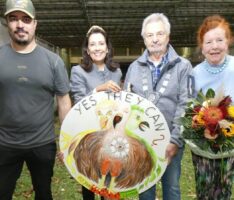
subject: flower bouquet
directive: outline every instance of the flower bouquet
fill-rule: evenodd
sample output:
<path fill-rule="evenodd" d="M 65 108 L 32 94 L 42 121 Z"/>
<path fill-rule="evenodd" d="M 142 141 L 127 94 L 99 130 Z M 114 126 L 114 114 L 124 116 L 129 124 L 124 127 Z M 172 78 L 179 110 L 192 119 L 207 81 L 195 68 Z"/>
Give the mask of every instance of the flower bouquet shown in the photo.
<path fill-rule="evenodd" d="M 182 135 L 185 141 L 193 152 L 198 155 L 212 159 L 222 158 L 229 157 L 234 155 L 234 107 L 231 100 L 230 96 L 224 96 L 222 91 L 217 96 L 212 89 L 209 89 L 205 95 L 201 91 L 198 93 L 197 98 L 191 100 L 187 105 L 185 111 L 185 115 L 181 118 L 182 130 Z"/>

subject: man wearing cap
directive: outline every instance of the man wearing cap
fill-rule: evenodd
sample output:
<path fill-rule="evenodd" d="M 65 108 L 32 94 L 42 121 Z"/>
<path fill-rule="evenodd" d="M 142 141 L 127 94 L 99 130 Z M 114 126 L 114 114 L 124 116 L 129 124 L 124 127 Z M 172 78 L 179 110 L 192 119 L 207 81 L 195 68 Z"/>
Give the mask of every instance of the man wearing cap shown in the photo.
<path fill-rule="evenodd" d="M 54 95 L 56 95 L 60 123 L 71 107 L 69 95 L 69 82 L 66 69 L 62 60 L 59 56 L 37 44 L 35 40 L 35 32 L 37 25 L 34 6 L 30 0 L 7 0 L 5 16 L 11 41 L 0 48 L 0 140 L 0 200 L 11 200 L 17 180 L 21 173 L 24 162 L 25 162 L 30 172 L 36 200 L 48 200 L 52 199 L 51 188 L 51 180 L 56 152 L 56 147 L 54 129 L 54 112 L 53 108 L 54 102 Z"/>

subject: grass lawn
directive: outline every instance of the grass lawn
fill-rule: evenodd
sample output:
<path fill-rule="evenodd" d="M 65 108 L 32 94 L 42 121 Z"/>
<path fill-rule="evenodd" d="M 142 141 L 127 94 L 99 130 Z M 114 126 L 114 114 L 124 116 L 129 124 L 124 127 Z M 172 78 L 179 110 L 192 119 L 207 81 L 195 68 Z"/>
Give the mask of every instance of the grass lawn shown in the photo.
<path fill-rule="evenodd" d="M 79 184 L 70 176 L 66 169 L 64 165 L 57 160 L 55 167 L 52 187 L 54 200 L 82 200 L 81 194 L 81 188 Z M 182 163 L 182 167 L 181 186 L 182 200 L 196 200 L 195 193 L 195 185 L 194 180 L 193 167 L 191 161 L 191 156 L 189 150 L 186 148 Z M 33 200 L 33 194 L 31 182 L 30 177 L 28 170 L 24 169 L 23 173 L 18 181 L 15 193 L 13 199 L 18 200 Z M 159 198 L 161 200 L 161 196 L 160 191 L 161 187 L 159 183 L 158 188 Z M 234 187 L 233 189 L 233 195 L 234 193 Z M 234 197 L 231 198 L 234 200 Z M 97 200 L 99 199 L 97 196 Z"/>
<path fill-rule="evenodd" d="M 62 163 L 57 160 L 55 165 L 53 181 L 52 186 L 53 196 L 54 200 L 82 200 L 81 193 L 81 186 L 71 177 L 66 168 Z M 196 200 L 195 191 L 194 174 L 191 159 L 191 155 L 189 149 L 186 148 L 185 151 L 182 162 L 182 174 L 180 184 L 181 186 L 182 200 Z M 30 176 L 28 171 L 25 167 L 23 171 L 20 178 L 17 183 L 17 187 L 16 188 L 13 199 L 16 200 L 32 200 L 34 199 Z M 158 192 L 157 192 L 159 200 L 162 200 L 161 195 L 161 187 L 160 182 L 157 187 Z M 233 189 L 233 195 L 232 200 L 234 200 L 234 186 Z M 100 199 L 96 196 L 96 200 Z"/>

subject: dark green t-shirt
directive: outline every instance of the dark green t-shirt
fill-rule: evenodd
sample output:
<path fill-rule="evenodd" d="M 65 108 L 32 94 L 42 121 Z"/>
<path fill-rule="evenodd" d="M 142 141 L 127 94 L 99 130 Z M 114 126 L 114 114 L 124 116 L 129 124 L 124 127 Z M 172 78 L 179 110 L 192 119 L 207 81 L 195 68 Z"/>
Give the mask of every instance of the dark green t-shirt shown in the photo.
<path fill-rule="evenodd" d="M 64 63 L 60 57 L 52 52 L 38 45 L 31 53 L 25 54 L 15 52 L 8 43 L 7 45 L 0 47 L 0 145 L 16 148 L 29 148 L 38 146 L 49 143 L 55 139 L 54 128 L 54 114 L 53 109 L 54 99 L 54 95 L 66 95 L 69 91 L 69 82 Z"/>

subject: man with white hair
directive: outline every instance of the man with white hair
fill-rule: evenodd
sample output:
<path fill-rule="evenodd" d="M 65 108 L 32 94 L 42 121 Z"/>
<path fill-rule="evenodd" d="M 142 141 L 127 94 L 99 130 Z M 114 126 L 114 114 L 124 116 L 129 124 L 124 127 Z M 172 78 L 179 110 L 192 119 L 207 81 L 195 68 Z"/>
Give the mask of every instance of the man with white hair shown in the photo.
<path fill-rule="evenodd" d="M 127 88 L 131 88 L 132 92 L 136 93 L 152 101 L 157 106 L 164 116 L 170 130 L 171 137 L 169 145 L 166 148 L 166 157 L 168 160 L 168 165 L 164 174 L 162 177 L 163 197 L 164 200 L 180 200 L 180 191 L 179 182 L 181 167 L 181 161 L 183 153 L 183 142 L 180 136 L 180 130 L 179 119 L 182 114 L 187 101 L 188 95 L 187 81 L 192 68 L 191 63 L 178 55 L 169 43 L 170 29 L 170 24 L 167 17 L 163 14 L 159 13 L 154 13 L 145 18 L 143 22 L 141 35 L 143 37 L 146 48 L 143 54 L 130 65 L 126 77 L 124 87 Z M 154 186 L 139 195 L 139 200 L 155 200 L 156 187 Z"/>

